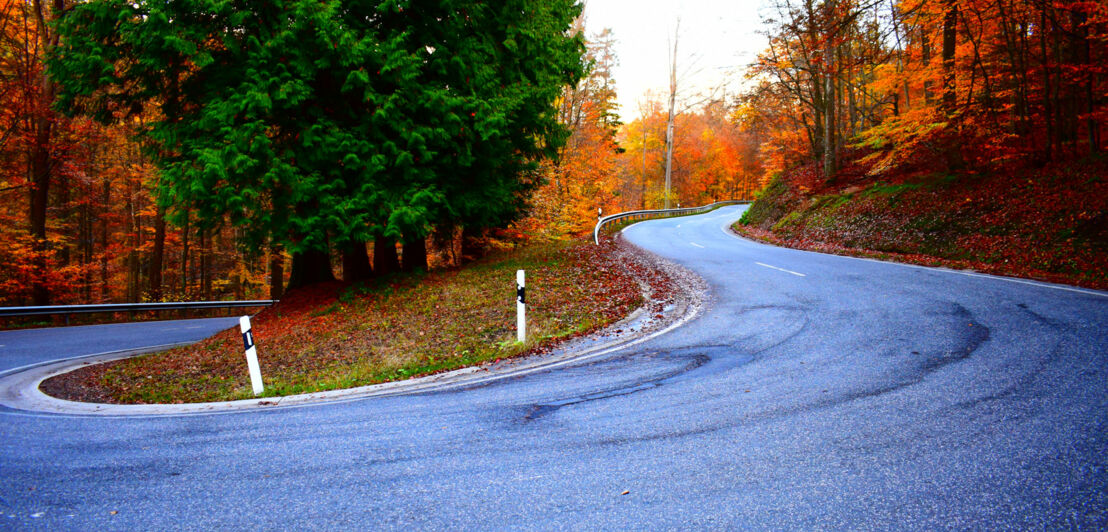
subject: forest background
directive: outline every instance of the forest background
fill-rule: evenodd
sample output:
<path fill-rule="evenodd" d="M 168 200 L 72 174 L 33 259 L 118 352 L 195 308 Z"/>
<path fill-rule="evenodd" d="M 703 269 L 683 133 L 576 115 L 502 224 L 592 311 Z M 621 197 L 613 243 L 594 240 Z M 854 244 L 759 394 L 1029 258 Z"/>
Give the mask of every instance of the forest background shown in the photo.
<path fill-rule="evenodd" d="M 751 199 L 775 176 L 804 168 L 811 188 L 830 182 L 846 168 L 870 182 L 893 181 L 923 165 L 930 171 L 993 175 L 1019 173 L 1099 155 L 1108 111 L 1108 9 L 1103 2 L 1024 0 L 778 0 L 763 23 L 770 45 L 748 69 L 739 95 L 681 93 L 678 76 L 671 76 L 671 93 L 647 99 L 633 116 L 616 116 L 615 34 L 589 29 L 580 18 L 569 31 L 587 35 L 581 80 L 557 98 L 557 119 L 570 132 L 557 157 L 543 157 L 537 169 L 519 177 L 536 182 L 514 222 L 467 235 L 460 230 L 430 231 L 423 240 L 430 268 L 452 268 L 487 248 L 577 235 L 590 230 L 599 212 L 661 207 L 667 198 L 664 184 L 668 157 L 671 175 L 670 202 L 697 205 L 724 199 Z M 215 223 L 192 223 L 188 212 L 169 214 L 176 206 L 157 200 L 160 173 L 142 143 L 151 116 L 138 115 L 107 125 L 57 110 L 59 87 L 48 71 L 45 59 L 62 43 L 53 21 L 72 5 L 66 0 L 0 0 L 0 281 L 0 306 L 146 301 L 279 298 L 288 279 L 291 255 L 279 245 L 256 245 L 247 228 L 228 217 Z M 341 249 L 330 251 L 339 277 L 348 277 Z M 1104 212 L 1089 212 L 1086 223 L 1104 217 Z M 405 246 L 387 240 L 395 254 Z"/>

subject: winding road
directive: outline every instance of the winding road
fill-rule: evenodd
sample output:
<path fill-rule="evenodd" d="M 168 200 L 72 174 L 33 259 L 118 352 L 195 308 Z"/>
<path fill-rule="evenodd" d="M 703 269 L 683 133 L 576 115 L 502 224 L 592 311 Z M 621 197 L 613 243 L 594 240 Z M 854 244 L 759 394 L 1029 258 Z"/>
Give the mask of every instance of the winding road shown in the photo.
<path fill-rule="evenodd" d="M 183 416 L 82 416 L 0 409 L 0 528 L 5 529 L 567 529 L 1107 529 L 1108 517 L 1108 294 L 1069 287 L 780 249 L 740 239 L 726 229 L 746 207 L 726 207 L 704 215 L 638 223 L 624 230 L 625 239 L 696 271 L 710 286 L 709 302 L 696 319 L 662 336 L 587 361 L 459 389 L 285 408 Z M 177 327 L 173 341 L 199 338 L 234 322 L 198 321 L 0 332 L 0 373 L 59 358 L 167 341 L 152 329 Z"/>

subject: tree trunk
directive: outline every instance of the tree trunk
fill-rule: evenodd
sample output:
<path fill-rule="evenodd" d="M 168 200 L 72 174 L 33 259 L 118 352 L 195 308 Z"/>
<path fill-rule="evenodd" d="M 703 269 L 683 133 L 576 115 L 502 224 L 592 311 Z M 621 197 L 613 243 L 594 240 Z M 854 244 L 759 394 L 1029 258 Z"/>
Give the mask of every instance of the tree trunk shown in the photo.
<path fill-rule="evenodd" d="M 343 280 L 347 282 L 354 282 L 366 280 L 373 277 L 373 271 L 368 257 L 366 243 L 362 242 L 357 242 L 349 245 L 342 253 Z"/>
<path fill-rule="evenodd" d="M 181 294 L 187 296 L 189 293 L 189 238 L 190 231 L 189 224 L 189 214 L 186 210 L 182 233 L 182 244 L 180 265 L 181 281 Z"/>
<path fill-rule="evenodd" d="M 200 263 L 200 289 L 203 300 L 207 301 L 211 300 L 212 295 L 211 270 L 211 236 L 206 228 L 200 226 L 199 231 Z"/>
<path fill-rule="evenodd" d="M 165 208 L 160 205 L 156 208 L 155 221 L 155 239 L 152 252 L 150 259 L 148 276 L 149 280 L 149 294 L 152 301 L 160 301 L 162 298 L 162 275 L 166 234 Z"/>
<path fill-rule="evenodd" d="M 925 28 L 920 28 L 921 61 L 924 68 L 930 64 L 931 54 L 931 48 L 930 37 Z M 925 106 L 933 104 L 933 84 L 930 75 L 924 79 L 923 88 L 923 97 Z"/>
<path fill-rule="evenodd" d="M 1092 60 L 1092 40 L 1087 22 L 1087 13 L 1076 11 L 1073 13 L 1075 26 L 1078 33 L 1078 61 L 1085 74 L 1083 84 L 1083 98 L 1085 102 L 1087 137 L 1090 153 L 1097 153 L 1099 149 L 1099 143 L 1098 132 L 1099 126 L 1094 114 L 1096 103 L 1094 87 L 1097 76 Z"/>
<path fill-rule="evenodd" d="M 402 267 L 404 272 L 428 271 L 426 240 L 425 238 L 413 237 L 402 245 Z"/>
<path fill-rule="evenodd" d="M 283 277 L 284 254 L 280 246 L 274 244 L 270 249 L 269 261 L 270 279 L 270 291 L 269 293 L 270 299 L 279 300 L 283 295 L 284 282 Z"/>
<path fill-rule="evenodd" d="M 679 35 L 679 19 L 675 29 L 672 61 L 670 67 L 670 87 L 666 136 L 665 186 L 664 193 L 664 208 L 669 210 L 671 199 L 671 185 L 672 163 L 674 144 L 675 101 L 677 89 L 677 80 L 676 76 L 678 39 Z"/>
<path fill-rule="evenodd" d="M 292 254 L 292 267 L 287 288 L 290 291 L 317 283 L 335 281 L 330 262 L 330 254 L 324 251 L 310 250 Z"/>
<path fill-rule="evenodd" d="M 483 234 L 483 230 L 469 227 L 463 227 L 461 238 L 461 248 L 462 262 L 468 262 L 482 258 L 486 252 L 485 246 L 482 241 Z"/>
<path fill-rule="evenodd" d="M 442 255 L 445 266 L 458 266 L 459 264 L 455 247 L 457 231 L 455 226 L 451 224 L 443 224 L 436 227 L 432 235 L 432 244 Z"/>
<path fill-rule="evenodd" d="M 49 76 L 41 73 L 40 86 L 40 99 L 37 103 L 33 124 L 34 138 L 28 152 L 31 189 L 29 221 L 33 250 L 35 254 L 33 262 L 35 271 L 32 282 L 32 304 L 39 306 L 50 305 L 50 295 L 46 280 L 49 246 L 46 236 L 46 226 L 49 190 L 54 163 L 50 148 L 53 137 L 53 123 L 50 108 L 55 96 L 56 86 Z M 50 31 L 47 9 L 40 0 L 33 0 L 33 7 L 37 31 L 41 41 L 42 53 L 49 53 L 57 43 L 57 36 Z M 60 11 L 64 6 L 61 0 L 54 0 L 54 11 Z"/>
<path fill-rule="evenodd" d="M 92 291 L 91 293 L 93 274 L 92 269 L 88 266 L 92 263 L 94 253 L 93 246 L 94 238 L 92 220 L 91 207 L 87 202 L 81 206 L 79 213 L 79 249 L 83 274 L 82 276 L 81 303 L 88 304 L 92 302 Z"/>
<path fill-rule="evenodd" d="M 642 168 L 640 188 L 640 199 L 641 209 L 646 210 L 646 205 L 647 175 L 646 169 L 647 155 L 647 129 L 645 112 L 641 121 L 642 133 Z"/>
<path fill-rule="evenodd" d="M 373 269 L 377 276 L 384 276 L 396 273 L 399 269 L 399 261 L 394 240 L 382 236 L 374 239 L 374 248 Z"/>
<path fill-rule="evenodd" d="M 954 0 L 943 0 L 947 10 L 944 15 L 942 30 L 943 34 L 942 55 L 942 69 L 943 73 L 942 90 L 942 110 L 948 118 L 952 117 L 956 110 L 957 97 L 956 90 L 955 50 L 956 46 L 958 7 Z"/>
<path fill-rule="evenodd" d="M 128 249 L 126 262 L 127 268 L 127 293 L 126 298 L 128 302 L 138 302 L 140 297 L 140 287 L 139 283 L 140 269 L 138 251 L 139 245 L 138 234 L 139 230 L 136 212 L 137 208 L 134 202 L 135 196 L 131 181 L 127 179 L 125 190 L 125 210 L 127 217 L 127 236 L 126 240 Z"/>
<path fill-rule="evenodd" d="M 944 149 L 948 168 L 952 170 L 962 169 L 963 163 L 962 156 L 957 137 L 953 134 L 957 132 L 956 122 L 957 104 L 955 57 L 957 38 L 957 29 L 958 7 L 955 0 L 943 0 L 946 7 L 943 20 L 942 67 L 942 99 L 941 108 L 944 115 L 950 123 L 951 135 L 947 137 L 952 140 L 946 143 Z"/>
<path fill-rule="evenodd" d="M 108 253 L 109 231 L 108 222 L 104 216 L 100 216 L 98 221 L 99 225 L 99 236 L 101 253 L 99 258 L 100 268 L 100 301 L 110 301 L 110 278 Z M 106 210 L 110 204 L 111 198 L 111 182 L 105 177 L 102 178 L 101 202 L 102 208 Z"/>
<path fill-rule="evenodd" d="M 1043 67 L 1043 100 L 1046 141 L 1043 145 L 1044 157 L 1045 161 L 1051 161 L 1053 157 L 1053 150 L 1056 137 L 1054 125 L 1054 115 L 1051 76 L 1050 71 L 1046 66 L 1050 61 L 1047 45 L 1047 37 L 1045 29 L 1047 25 L 1045 10 L 1040 12 L 1039 45 Z"/>
<path fill-rule="evenodd" d="M 823 171 L 825 180 L 830 180 L 836 171 L 837 151 L 836 138 L 837 134 L 836 119 L 836 92 L 834 66 L 834 50 L 831 43 L 831 39 L 827 39 L 824 52 L 824 56 L 826 63 L 824 95 L 825 107 L 824 132 Z"/>

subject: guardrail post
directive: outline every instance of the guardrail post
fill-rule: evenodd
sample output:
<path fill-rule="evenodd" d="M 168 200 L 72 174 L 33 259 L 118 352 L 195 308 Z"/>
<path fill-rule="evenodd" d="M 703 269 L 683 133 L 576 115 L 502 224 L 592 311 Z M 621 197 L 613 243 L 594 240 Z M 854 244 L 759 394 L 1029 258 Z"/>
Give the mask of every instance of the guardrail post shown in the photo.
<path fill-rule="evenodd" d="M 254 395 L 260 395 L 264 390 L 256 349 L 252 333 L 249 316 L 242 316 L 240 319 L 240 327 L 242 334 L 244 345 L 245 354 L 247 361 L 249 374 Z"/>

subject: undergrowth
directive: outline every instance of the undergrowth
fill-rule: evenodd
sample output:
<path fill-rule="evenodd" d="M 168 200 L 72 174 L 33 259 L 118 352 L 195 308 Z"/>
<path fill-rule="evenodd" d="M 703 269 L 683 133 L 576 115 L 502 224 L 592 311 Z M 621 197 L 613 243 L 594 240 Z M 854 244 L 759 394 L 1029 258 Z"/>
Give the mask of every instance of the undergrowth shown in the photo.
<path fill-rule="evenodd" d="M 1103 159 L 1091 158 L 1085 161 L 1056 165 L 1037 170 L 985 173 L 920 172 L 885 181 L 842 178 L 824 183 L 814 183 L 807 168 L 777 176 L 734 228 L 749 236 L 792 247 L 836 253 L 886 258 L 923 264 L 939 265 L 1102 288 L 1108 287 L 1108 184 L 1105 180 L 1108 164 Z"/>

